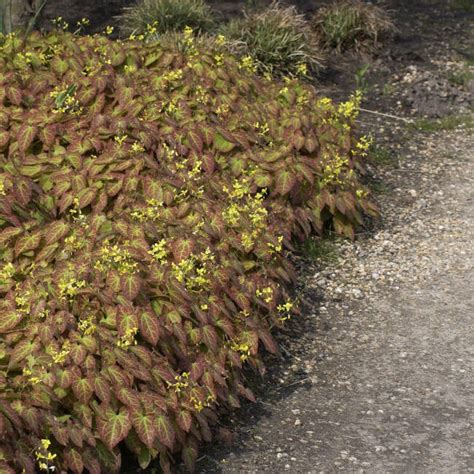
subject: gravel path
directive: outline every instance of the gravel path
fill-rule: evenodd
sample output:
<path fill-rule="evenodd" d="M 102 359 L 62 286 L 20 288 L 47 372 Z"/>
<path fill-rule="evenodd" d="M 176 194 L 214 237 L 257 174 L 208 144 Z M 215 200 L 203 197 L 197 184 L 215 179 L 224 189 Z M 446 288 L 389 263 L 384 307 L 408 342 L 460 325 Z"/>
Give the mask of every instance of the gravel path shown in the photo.
<path fill-rule="evenodd" d="M 444 473 L 474 472 L 474 376 L 474 136 L 463 130 L 429 136 L 416 136 L 411 139 L 398 166 L 385 171 L 381 179 L 394 189 L 382 199 L 385 223 L 382 230 L 355 243 L 339 243 L 339 262 L 329 270 L 320 269 L 305 279 L 303 295 L 318 294 L 324 299 L 307 308 L 304 325 L 306 334 L 298 340 L 288 339 L 285 352 L 291 356 L 288 367 L 255 408 L 250 408 L 239 434 L 238 447 L 207 454 L 199 472 L 297 472 Z"/>

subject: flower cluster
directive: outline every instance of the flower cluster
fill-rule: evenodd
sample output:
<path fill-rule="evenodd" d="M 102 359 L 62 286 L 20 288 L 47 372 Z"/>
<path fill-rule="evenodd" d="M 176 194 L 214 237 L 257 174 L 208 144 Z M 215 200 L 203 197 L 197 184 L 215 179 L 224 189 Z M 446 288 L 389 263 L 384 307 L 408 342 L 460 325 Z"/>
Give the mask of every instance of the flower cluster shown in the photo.
<path fill-rule="evenodd" d="M 72 300 L 78 294 L 79 290 L 86 287 L 86 280 L 78 280 L 73 274 L 69 274 L 59 281 L 58 285 L 59 293 L 60 297 L 65 299 Z"/>
<path fill-rule="evenodd" d="M 58 455 L 51 453 L 49 449 L 51 445 L 51 441 L 48 439 L 42 439 L 40 442 L 40 446 L 36 449 L 35 454 L 40 470 L 48 472 L 52 472 L 55 471 L 55 466 L 52 464 Z"/>
<path fill-rule="evenodd" d="M 95 269 L 101 272 L 106 272 L 107 270 L 112 268 L 117 270 L 122 275 L 128 274 L 129 275 L 137 272 L 138 263 L 133 258 L 128 250 L 118 244 L 111 245 L 109 241 L 106 241 L 99 250 L 99 257 L 94 266 Z"/>
<path fill-rule="evenodd" d="M 126 330 L 124 335 L 120 336 L 117 340 L 116 345 L 121 348 L 126 348 L 133 345 L 137 345 L 137 341 L 135 338 L 138 332 L 138 328 L 136 327 L 132 327 L 134 328 L 129 328 Z"/>

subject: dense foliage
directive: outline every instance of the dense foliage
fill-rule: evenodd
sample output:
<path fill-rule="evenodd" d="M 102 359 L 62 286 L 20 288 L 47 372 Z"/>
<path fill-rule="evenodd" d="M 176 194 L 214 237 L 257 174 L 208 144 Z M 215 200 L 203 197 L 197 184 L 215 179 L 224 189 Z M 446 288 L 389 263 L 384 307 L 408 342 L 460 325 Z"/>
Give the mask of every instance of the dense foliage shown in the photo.
<path fill-rule="evenodd" d="M 383 37 L 394 31 L 395 27 L 387 10 L 379 6 L 359 0 L 338 0 L 320 8 L 313 18 L 312 23 L 322 45 L 336 49 L 340 51 L 353 48 L 358 49 L 364 48 L 369 49 L 375 48 Z"/>
<path fill-rule="evenodd" d="M 296 74 L 303 72 L 316 71 L 320 68 L 323 60 L 320 47 L 312 30 L 304 15 L 300 14 L 294 6 L 283 6 L 277 0 L 264 9 L 246 14 L 243 18 L 235 18 L 221 28 L 221 32 L 228 41 L 233 53 L 251 56 L 256 63 L 259 72 L 279 75 Z"/>
<path fill-rule="evenodd" d="M 353 128 L 358 98 L 336 105 L 295 80 L 277 84 L 257 77 L 248 61 L 239 61 L 216 50 L 199 50 L 188 29 L 177 47 L 135 41 L 115 42 L 103 36 L 76 37 L 67 33 L 32 34 L 26 43 L 13 35 L 0 39 L 0 470 L 4 473 L 52 469 L 94 473 L 117 471 L 121 461 L 119 448 L 126 446 L 144 467 L 157 456 L 166 472 L 178 453 L 191 470 L 201 441 L 210 439 L 217 406 L 239 406 L 239 397 L 254 398 L 241 377 L 244 363 L 262 370 L 259 349 L 278 350 L 269 331 L 289 317 L 293 306 L 285 289 L 295 275 L 284 253 L 294 238 L 302 238 L 329 225 L 349 237 L 365 212 L 374 212 L 354 171 L 368 143 L 354 139 Z"/>
<path fill-rule="evenodd" d="M 209 31 L 213 24 L 213 13 L 210 7 L 202 0 L 139 0 L 136 4 L 125 9 L 121 17 L 121 29 L 131 34 L 144 34 L 149 30 L 151 26 L 160 34 L 172 31 L 182 31 L 185 27 L 189 27 L 201 32 Z"/>

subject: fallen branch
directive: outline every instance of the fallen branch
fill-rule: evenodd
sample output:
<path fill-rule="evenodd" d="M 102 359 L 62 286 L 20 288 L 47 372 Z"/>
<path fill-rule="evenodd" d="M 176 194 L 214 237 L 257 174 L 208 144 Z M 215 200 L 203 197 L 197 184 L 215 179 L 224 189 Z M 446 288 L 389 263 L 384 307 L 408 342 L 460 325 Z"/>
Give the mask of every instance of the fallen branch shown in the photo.
<path fill-rule="evenodd" d="M 402 117 L 397 116 L 390 114 L 374 111 L 368 109 L 360 108 L 359 107 L 359 111 L 373 114 L 387 117 L 398 120 L 403 121 L 407 123 L 414 123 L 414 119 L 409 119 Z"/>

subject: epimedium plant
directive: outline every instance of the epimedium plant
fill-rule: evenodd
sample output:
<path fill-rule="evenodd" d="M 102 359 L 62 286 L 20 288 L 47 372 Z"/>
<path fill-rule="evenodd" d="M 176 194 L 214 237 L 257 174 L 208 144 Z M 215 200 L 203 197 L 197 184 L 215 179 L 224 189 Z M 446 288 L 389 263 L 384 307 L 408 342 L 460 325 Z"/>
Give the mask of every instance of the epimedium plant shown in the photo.
<path fill-rule="evenodd" d="M 241 372 L 245 364 L 262 371 L 261 350 L 278 351 L 270 331 L 284 323 L 294 309 L 287 289 L 296 276 L 285 252 L 294 242 L 329 226 L 350 238 L 365 213 L 376 213 L 356 175 L 369 143 L 355 138 L 353 126 L 360 96 L 338 105 L 296 80 L 274 82 L 255 76 L 253 64 L 197 44 L 188 28 L 176 44 L 111 40 L 103 35 L 76 37 L 66 32 L 32 33 L 26 42 L 12 34 L 0 40 L 0 468 L 5 473 L 58 470 L 96 473 L 120 470 L 121 448 L 130 450 L 144 469 L 156 457 L 166 473 L 180 454 L 189 471 L 193 469 L 199 444 L 210 439 L 219 406 L 238 407 L 240 397 L 254 399 Z"/>

